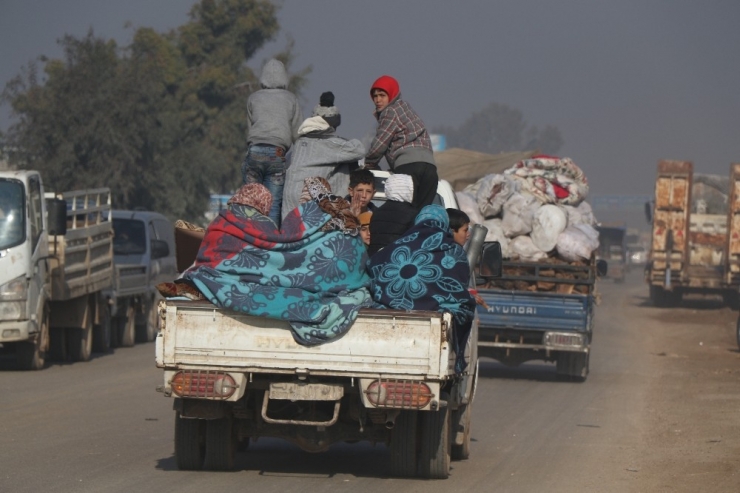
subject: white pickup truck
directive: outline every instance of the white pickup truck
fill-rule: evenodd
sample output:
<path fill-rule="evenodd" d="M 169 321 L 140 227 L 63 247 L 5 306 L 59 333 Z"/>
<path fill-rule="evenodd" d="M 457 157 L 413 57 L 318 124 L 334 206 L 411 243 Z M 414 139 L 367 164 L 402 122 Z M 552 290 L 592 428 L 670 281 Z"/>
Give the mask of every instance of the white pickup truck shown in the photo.
<path fill-rule="evenodd" d="M 390 473 L 402 477 L 447 478 L 451 461 L 469 457 L 471 408 L 477 376 L 477 317 L 465 349 L 466 371 L 456 375 L 451 315 L 433 312 L 362 309 L 350 330 L 340 339 L 309 348 L 295 343 L 288 322 L 245 315 L 219 308 L 205 301 L 164 301 L 160 302 L 161 329 L 156 339 L 156 365 L 164 370 L 164 384 L 157 389 L 166 396 L 176 398 L 175 455 L 179 469 L 232 470 L 236 451 L 258 437 L 276 437 L 288 440 L 308 451 L 320 451 L 339 441 L 367 441 L 389 445 L 391 453 Z M 447 194 L 439 194 L 445 206 L 454 206 L 444 196 L 455 198 L 447 183 Z"/>

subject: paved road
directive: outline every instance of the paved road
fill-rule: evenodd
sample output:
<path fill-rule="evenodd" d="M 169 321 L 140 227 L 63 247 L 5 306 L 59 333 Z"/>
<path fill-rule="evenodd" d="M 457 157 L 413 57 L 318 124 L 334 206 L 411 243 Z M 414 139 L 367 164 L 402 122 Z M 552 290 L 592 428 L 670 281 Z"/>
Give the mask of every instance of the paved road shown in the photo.
<path fill-rule="evenodd" d="M 312 491 L 345 492 L 389 490 L 427 493 L 436 491 L 561 492 L 696 491 L 696 483 L 669 476 L 653 452 L 660 449 L 666 462 L 671 460 L 670 438 L 654 434 L 657 412 L 680 401 L 680 386 L 672 394 L 654 391 L 675 359 L 656 353 L 664 333 L 685 320 L 674 320 L 648 305 L 639 274 L 633 273 L 625 284 L 600 283 L 602 302 L 598 307 L 590 375 L 585 384 L 558 381 L 553 365 L 529 364 L 512 370 L 490 360 L 482 360 L 480 385 L 474 406 L 471 459 L 455 463 L 447 481 L 402 480 L 388 477 L 389 454 L 384 446 L 338 444 L 325 453 L 310 454 L 279 440 L 262 439 L 238 456 L 237 471 L 229 473 L 176 471 L 173 454 L 174 413 L 171 400 L 154 391 L 162 376 L 154 366 L 153 343 L 122 349 L 84 363 L 53 365 L 41 372 L 23 373 L 4 368 L 0 373 L 0 491 L 121 492 L 137 491 L 178 492 L 229 491 L 291 492 Z M 709 442 L 724 466 L 710 471 L 711 491 L 738 491 L 740 483 L 740 448 L 720 429 L 708 430 Z M 740 364 L 731 336 L 735 313 L 709 305 L 698 310 L 684 310 L 678 318 L 694 317 L 696 326 L 709 324 L 719 347 L 717 354 Z M 740 383 L 732 374 L 722 395 L 740 395 Z M 740 417 L 725 416 L 722 426 L 740 428 Z M 700 418 L 714 424 L 711 414 Z M 681 454 L 692 454 L 690 445 Z M 697 457 L 695 462 L 707 461 L 707 457 Z"/>

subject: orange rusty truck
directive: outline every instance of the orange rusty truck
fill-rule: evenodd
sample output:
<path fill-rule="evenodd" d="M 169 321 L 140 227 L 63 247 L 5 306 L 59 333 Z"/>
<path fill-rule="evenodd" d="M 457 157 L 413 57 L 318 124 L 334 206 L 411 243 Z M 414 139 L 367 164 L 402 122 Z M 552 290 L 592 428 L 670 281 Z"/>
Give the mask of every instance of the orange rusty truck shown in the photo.
<path fill-rule="evenodd" d="M 738 304 L 738 288 L 740 284 L 740 164 L 731 164 L 729 176 L 693 173 L 693 163 L 687 161 L 661 160 L 658 164 L 654 201 L 645 205 L 647 217 L 652 224 L 651 250 L 645 273 L 651 301 L 657 306 L 669 306 L 679 304 L 684 294 L 720 295 L 726 304 L 736 308 Z"/>

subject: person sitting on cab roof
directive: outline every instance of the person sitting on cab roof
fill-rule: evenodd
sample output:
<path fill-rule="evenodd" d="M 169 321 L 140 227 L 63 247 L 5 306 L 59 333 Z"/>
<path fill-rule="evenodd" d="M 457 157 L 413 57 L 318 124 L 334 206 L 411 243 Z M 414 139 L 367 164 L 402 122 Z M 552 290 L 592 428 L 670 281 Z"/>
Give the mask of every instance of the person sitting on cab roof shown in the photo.
<path fill-rule="evenodd" d="M 414 196 L 412 204 L 418 212 L 425 206 L 433 203 L 437 188 L 438 178 L 430 137 L 422 120 L 406 101 L 402 100 L 398 81 L 391 76 L 383 75 L 372 84 L 370 93 L 375 106 L 375 116 L 378 122 L 375 136 L 365 157 L 364 167 L 368 169 L 379 169 L 378 163 L 384 156 L 392 172 L 399 174 L 408 174 L 414 178 Z"/>

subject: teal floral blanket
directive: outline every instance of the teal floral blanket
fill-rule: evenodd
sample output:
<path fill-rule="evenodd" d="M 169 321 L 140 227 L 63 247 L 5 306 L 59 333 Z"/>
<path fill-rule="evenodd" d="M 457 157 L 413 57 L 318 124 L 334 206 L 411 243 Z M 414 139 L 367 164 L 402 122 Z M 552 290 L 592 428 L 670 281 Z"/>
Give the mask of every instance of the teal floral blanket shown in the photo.
<path fill-rule="evenodd" d="M 333 217 L 320 209 L 316 201 L 309 201 L 295 209 L 283 220 L 282 229 L 277 229 L 273 221 L 250 207 L 232 204 L 209 225 L 194 265 L 183 274 L 183 279 L 195 285 L 208 300 L 220 307 L 242 313 L 289 321 L 295 341 L 303 345 L 315 345 L 329 341 L 346 333 L 356 318 L 359 308 L 373 304 L 368 289 L 370 281 L 365 269 L 367 261 L 366 249 L 360 237 L 347 234 L 341 231 L 320 231 Z"/>

